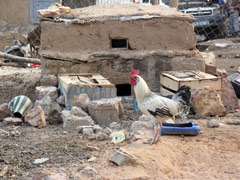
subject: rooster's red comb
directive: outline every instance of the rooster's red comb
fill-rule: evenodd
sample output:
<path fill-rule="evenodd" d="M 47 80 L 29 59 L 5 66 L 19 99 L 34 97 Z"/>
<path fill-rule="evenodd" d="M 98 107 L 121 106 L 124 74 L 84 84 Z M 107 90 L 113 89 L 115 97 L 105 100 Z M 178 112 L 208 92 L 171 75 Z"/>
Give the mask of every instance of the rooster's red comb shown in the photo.
<path fill-rule="evenodd" d="M 131 72 L 130 77 L 133 77 L 135 75 L 139 75 L 140 73 L 140 71 L 139 70 L 135 70 Z"/>

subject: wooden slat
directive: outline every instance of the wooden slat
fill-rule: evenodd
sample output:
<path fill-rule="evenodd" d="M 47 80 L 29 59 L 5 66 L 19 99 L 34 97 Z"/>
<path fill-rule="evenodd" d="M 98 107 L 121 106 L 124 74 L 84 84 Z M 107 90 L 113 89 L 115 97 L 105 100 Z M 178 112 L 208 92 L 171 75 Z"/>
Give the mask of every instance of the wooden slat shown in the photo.
<path fill-rule="evenodd" d="M 93 84 L 93 83 L 88 77 L 80 76 L 76 76 L 80 79 L 80 83 L 84 82 L 85 83 L 89 84 Z M 81 81 L 82 81 L 83 82 L 81 82 Z"/>

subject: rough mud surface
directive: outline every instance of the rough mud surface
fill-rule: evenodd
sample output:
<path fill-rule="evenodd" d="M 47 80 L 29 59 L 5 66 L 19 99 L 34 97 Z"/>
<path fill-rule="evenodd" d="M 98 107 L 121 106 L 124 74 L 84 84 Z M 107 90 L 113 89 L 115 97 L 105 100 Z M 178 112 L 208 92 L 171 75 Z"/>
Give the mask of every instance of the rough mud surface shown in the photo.
<path fill-rule="evenodd" d="M 102 177 L 102 179 L 114 179 L 118 180 L 123 179 L 169 179 L 240 179 L 240 168 L 239 164 L 240 158 L 240 136 L 239 121 L 240 111 L 223 118 L 212 118 L 223 124 L 216 128 L 207 128 L 207 119 L 192 120 L 201 126 L 201 134 L 197 136 L 162 136 L 161 142 L 156 145 L 142 144 L 147 139 L 141 139 L 132 143 L 125 142 L 120 144 L 114 145 L 107 140 L 101 142 L 83 140 L 78 132 L 64 132 L 61 126 L 50 126 L 40 129 L 23 125 L 18 127 L 10 126 L 5 126 L 1 123 L 1 128 L 10 133 L 9 134 L 0 136 L 1 143 L 0 152 L 0 166 L 7 164 L 9 167 L 9 173 L 3 178 L 4 180 L 17 179 L 31 179 L 32 173 L 38 171 L 65 172 L 72 180 L 84 178 L 79 171 L 88 166 L 93 167 Z M 140 165 L 118 167 L 108 161 L 111 154 L 119 147 L 123 147 L 129 153 L 137 157 Z M 40 158 L 50 158 L 45 164 L 37 165 L 33 164 L 34 160 Z M 88 145 L 98 147 L 100 151 L 91 151 L 87 149 Z M 87 162 L 92 155 L 97 158 L 96 162 Z"/>

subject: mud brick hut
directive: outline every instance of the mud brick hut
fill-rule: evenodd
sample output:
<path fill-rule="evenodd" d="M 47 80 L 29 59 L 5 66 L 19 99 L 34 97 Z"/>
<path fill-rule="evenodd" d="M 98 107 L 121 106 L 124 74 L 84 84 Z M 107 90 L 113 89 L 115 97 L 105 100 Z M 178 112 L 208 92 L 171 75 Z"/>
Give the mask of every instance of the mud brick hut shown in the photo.
<path fill-rule="evenodd" d="M 129 81 L 129 73 L 134 69 L 139 69 L 142 75 L 147 81 L 151 89 L 158 92 L 160 87 L 159 78 L 162 71 L 173 70 L 198 70 L 205 71 L 204 57 L 196 50 L 196 38 L 193 25 L 194 20 L 193 16 L 184 14 L 173 9 L 157 5 L 153 6 L 137 4 L 125 4 L 121 5 L 98 5 L 85 8 L 73 9 L 71 13 L 64 16 L 56 20 L 42 21 L 41 51 L 42 59 L 42 74 L 77 73 L 99 73 L 106 78 L 112 83 L 116 84 L 118 95 L 131 95 L 131 87 Z"/>

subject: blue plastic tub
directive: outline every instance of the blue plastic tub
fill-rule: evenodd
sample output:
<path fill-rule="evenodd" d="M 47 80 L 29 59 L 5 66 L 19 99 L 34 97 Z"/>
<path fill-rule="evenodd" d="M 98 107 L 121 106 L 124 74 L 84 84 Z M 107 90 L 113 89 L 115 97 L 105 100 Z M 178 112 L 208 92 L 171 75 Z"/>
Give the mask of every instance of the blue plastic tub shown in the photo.
<path fill-rule="evenodd" d="M 161 133 L 163 135 L 193 135 L 191 136 L 198 135 L 200 132 L 200 128 L 197 124 L 190 122 L 189 123 L 179 124 L 163 123 L 163 125 Z"/>

